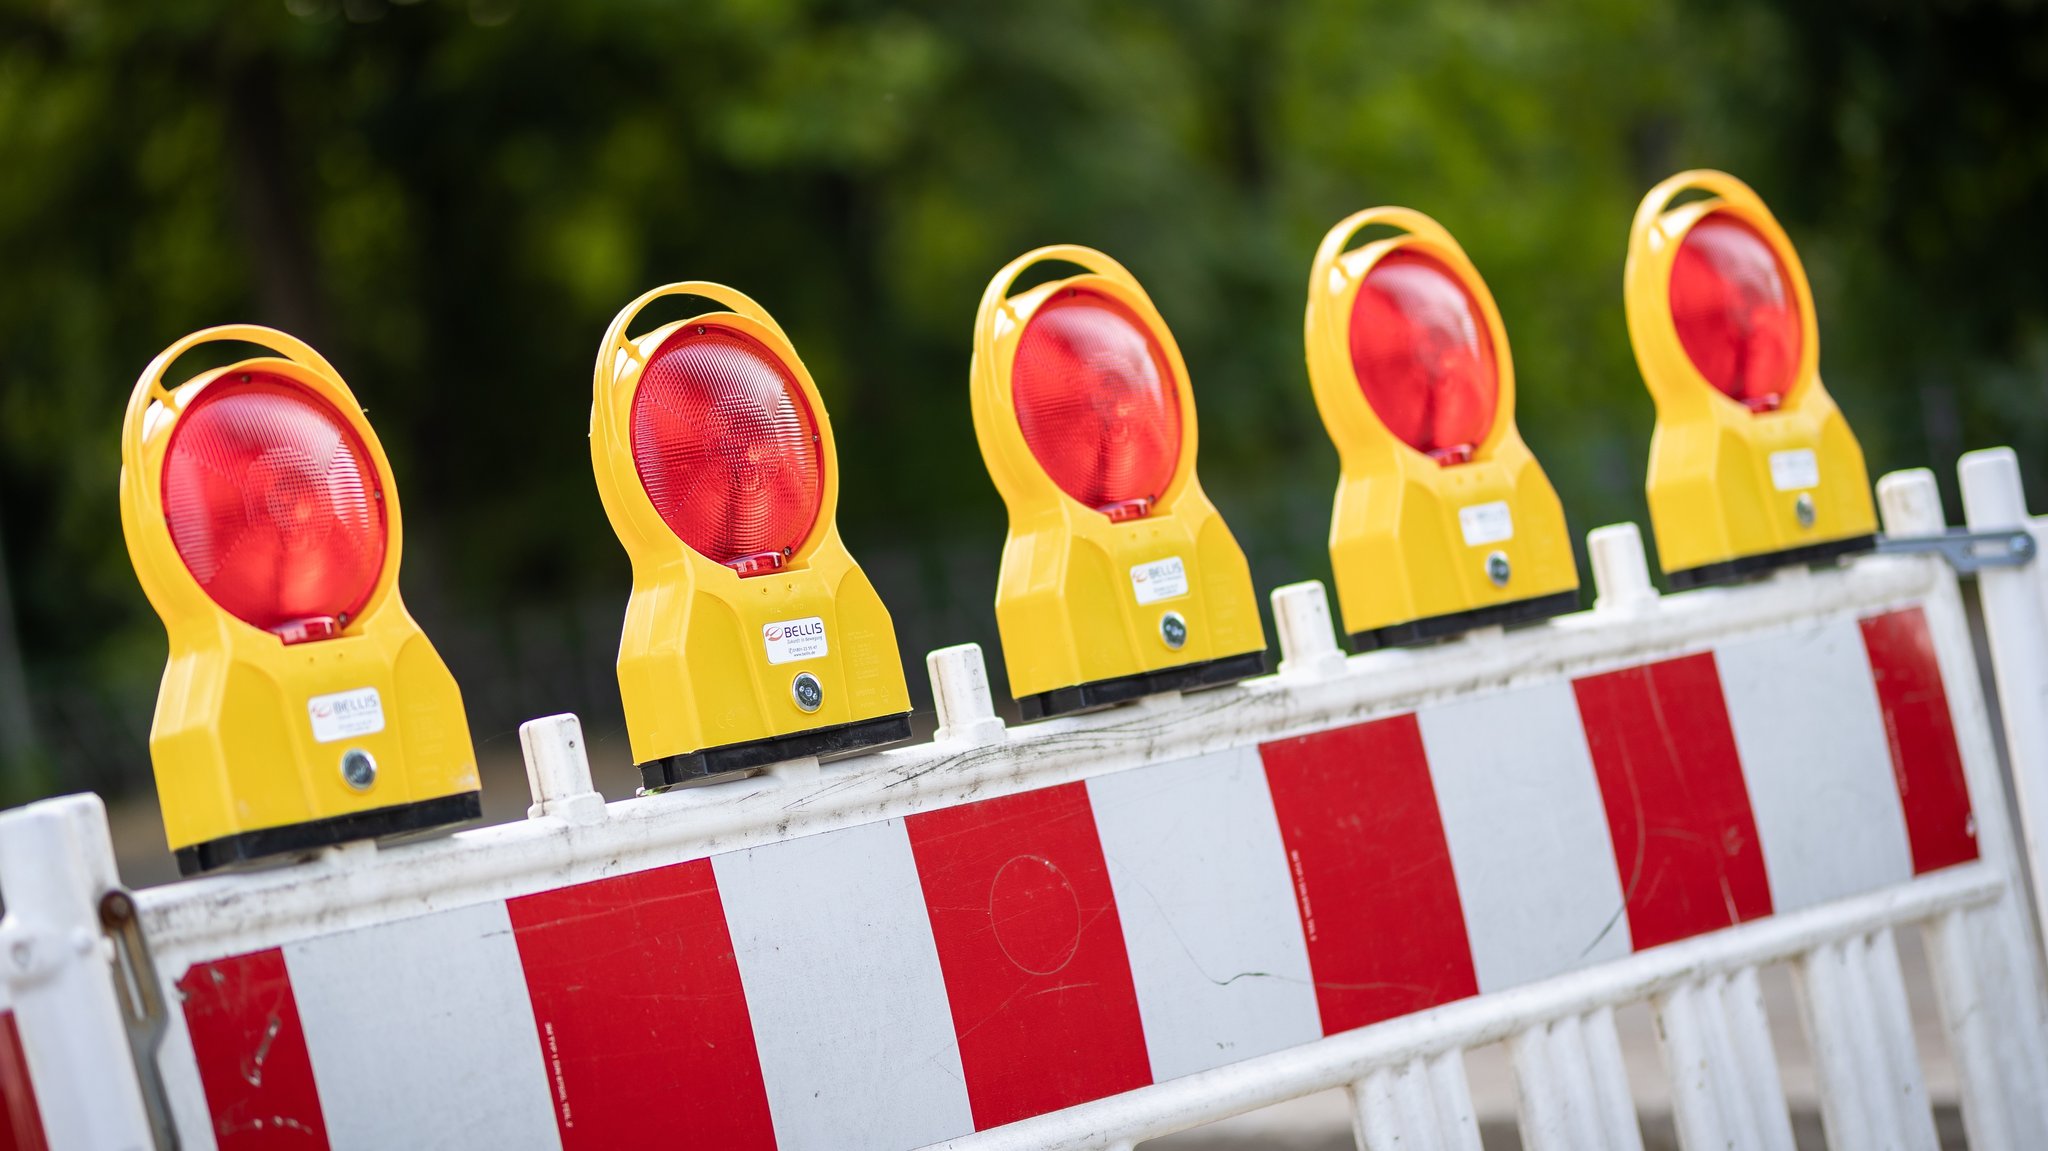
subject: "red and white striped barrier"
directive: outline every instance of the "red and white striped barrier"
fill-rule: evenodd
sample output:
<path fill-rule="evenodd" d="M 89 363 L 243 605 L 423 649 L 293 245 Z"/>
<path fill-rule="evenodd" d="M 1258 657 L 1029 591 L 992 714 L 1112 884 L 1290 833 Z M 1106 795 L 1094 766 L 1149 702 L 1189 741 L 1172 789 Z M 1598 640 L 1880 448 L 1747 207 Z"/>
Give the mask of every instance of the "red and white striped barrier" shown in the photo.
<path fill-rule="evenodd" d="M 934 656 L 942 726 L 936 743 L 604 806 L 591 794 L 573 723 L 529 725 L 532 820 L 398 847 L 349 846 L 295 867 L 207 878 L 136 893 L 140 922 L 171 1008 L 157 1068 L 184 1147 L 223 1147 L 1112 1147 L 1321 1087 L 1354 1082 L 1365 1144 L 1477 1147 L 1456 1052 L 1494 1037 L 1513 1039 L 1530 1148 L 1637 1147 L 1606 1006 L 1653 997 L 1672 1060 L 1703 1068 L 1674 1098 L 1688 1145 L 1790 1146 L 1754 989 L 1754 965 L 1785 957 L 1805 971 L 1830 1130 L 1864 1146 L 1919 1146 L 1926 1092 L 1898 1042 L 1888 924 L 1928 919 L 1974 1147 L 2035 1146 L 2048 1132 L 2038 960 L 2025 948 L 2011 880 L 2017 858 L 1954 576 L 1933 558 L 1880 556 L 1753 586 L 1657 599 L 1630 564 L 1599 545 L 1600 608 L 1539 627 L 1421 650 L 1336 657 L 1320 589 L 1281 604 L 1282 674 L 1235 687 L 1007 730 L 990 716 L 978 657 Z M 54 992 L 10 975 L 51 1146 L 119 1146 L 82 1133 L 81 1098 L 97 1098 L 102 1131 L 120 1128 L 149 1082 L 90 1093 L 42 1058 Z M 11 850 L 32 826 L 78 839 L 89 800 L 0 815 L 0 872 L 17 911 Z M 11 939 L 45 939 L 10 913 Z M 14 1107 L 0 1041 L 0 1103 Z"/>
<path fill-rule="evenodd" d="M 1978 857 L 1968 791 L 1924 611 L 1912 608 L 1824 620 L 1690 654 L 1476 696 L 1281 740 L 1147 766 L 339 933 L 191 966 L 176 983 L 218 1145 L 389 1146 L 394 1114 L 421 1145 L 617 1148 L 677 1140 L 704 1147 L 916 1147 L 1272 1052 L 1459 999 L 1525 984 L 1717 929 L 1866 892 Z"/>

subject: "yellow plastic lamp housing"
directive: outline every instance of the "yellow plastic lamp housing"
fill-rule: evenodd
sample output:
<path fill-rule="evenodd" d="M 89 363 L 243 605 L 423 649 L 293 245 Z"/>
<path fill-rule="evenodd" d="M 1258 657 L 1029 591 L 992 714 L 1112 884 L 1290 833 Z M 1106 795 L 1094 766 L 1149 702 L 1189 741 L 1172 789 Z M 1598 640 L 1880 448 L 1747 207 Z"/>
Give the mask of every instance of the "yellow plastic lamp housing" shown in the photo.
<path fill-rule="evenodd" d="M 1246 558 L 1196 480 L 1196 414 L 1186 368 L 1171 334 L 1141 286 L 1122 266 L 1091 248 L 1064 245 L 1037 249 L 1008 264 L 991 281 L 978 311 L 971 371 L 972 411 L 981 452 L 1010 515 L 995 607 L 1011 687 L 1027 720 L 1090 709 L 1162 692 L 1218 686 L 1263 673 L 1265 642 Z M 1010 296 L 1011 287 L 1025 270 L 1049 260 L 1078 266 L 1084 272 Z"/>
<path fill-rule="evenodd" d="M 1660 561 L 1675 589 L 1721 582 L 1789 565 L 1819 562 L 1874 546 L 1876 513 L 1860 445 L 1819 379 L 1817 325 L 1810 286 L 1796 251 L 1775 218 L 1750 188 L 1727 173 L 1701 170 L 1676 174 L 1648 192 L 1633 221 L 1624 280 L 1627 321 L 1634 352 L 1657 412 L 1647 479 L 1648 502 Z M 1706 197 L 1671 206 L 1685 192 L 1706 192 Z"/>
<path fill-rule="evenodd" d="M 690 281 L 654 289 L 629 304 L 612 322 L 596 361 L 590 442 L 597 484 L 610 521 L 632 561 L 633 587 L 621 640 L 618 673 L 632 752 L 647 788 L 661 788 L 802 757 L 838 755 L 908 738 L 910 702 L 890 615 L 842 541 L 835 520 L 838 484 L 833 433 L 815 384 L 780 326 L 750 298 L 722 285 Z M 628 327 L 648 304 L 668 296 L 697 297 L 725 307 L 629 337 Z"/>
<path fill-rule="evenodd" d="M 1435 220 L 1407 208 L 1381 207 L 1353 214 L 1326 233 L 1311 268 L 1305 323 L 1306 362 L 1317 407 L 1341 460 L 1329 544 L 1343 624 L 1357 651 L 1422 642 L 1480 627 L 1533 621 L 1576 609 L 1578 576 L 1560 500 L 1514 424 L 1515 382 L 1508 343 L 1494 299 L 1464 251 Z M 1369 226 L 1393 232 L 1353 249 L 1352 241 Z"/>
<path fill-rule="evenodd" d="M 479 774 L 458 686 L 398 595 L 403 520 L 388 461 L 356 398 L 326 359 L 293 337 L 259 326 L 225 326 L 193 333 L 169 347 L 144 370 L 128 404 L 122 438 L 121 510 L 127 547 L 143 589 L 167 628 L 170 649 L 149 741 L 169 845 L 185 875 L 359 839 L 410 834 L 479 817 Z M 256 345 L 276 353 L 201 373 L 170 389 L 162 376 L 193 347 L 220 340 Z"/>

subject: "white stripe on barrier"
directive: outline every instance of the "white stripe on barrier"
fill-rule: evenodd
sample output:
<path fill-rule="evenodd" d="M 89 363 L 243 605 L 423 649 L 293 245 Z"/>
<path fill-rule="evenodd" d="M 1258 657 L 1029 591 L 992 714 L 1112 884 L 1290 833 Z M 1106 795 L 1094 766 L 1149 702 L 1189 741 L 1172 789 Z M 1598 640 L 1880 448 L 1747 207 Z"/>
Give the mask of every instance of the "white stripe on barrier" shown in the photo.
<path fill-rule="evenodd" d="M 485 1146 L 495 1151 L 560 1148 L 536 1030 L 510 922 L 502 901 L 297 942 L 284 949 L 332 1148 L 387 1151 L 393 1115 L 405 1117 L 408 1141 L 419 1147 Z"/>
<path fill-rule="evenodd" d="M 910 845 L 902 820 L 887 820 L 712 858 L 743 983 L 780 1150 L 918 1147 L 974 1128 L 945 986 Z"/>
<path fill-rule="evenodd" d="M 1774 908 L 1781 914 L 1912 878 L 1912 859 L 1882 715 L 1864 643 L 1855 620 L 1837 619 L 1816 625 L 1806 624 L 1766 638 L 1717 646 L 1717 664 L 1764 857 Z"/>
<path fill-rule="evenodd" d="M 1562 681 L 1423 709 L 1418 718 L 1461 900 L 1475 972 L 1481 993 L 1500 990 L 1631 953 L 1631 937 L 1605 812 L 1572 687 Z"/>
<path fill-rule="evenodd" d="M 1153 1076 L 1162 1081 L 1321 1038 L 1322 1032 L 1309 962 L 1263 766 L 1256 748 L 1244 748 L 1187 761 L 1130 770 L 1088 780 L 1089 795 L 1124 934 Z"/>

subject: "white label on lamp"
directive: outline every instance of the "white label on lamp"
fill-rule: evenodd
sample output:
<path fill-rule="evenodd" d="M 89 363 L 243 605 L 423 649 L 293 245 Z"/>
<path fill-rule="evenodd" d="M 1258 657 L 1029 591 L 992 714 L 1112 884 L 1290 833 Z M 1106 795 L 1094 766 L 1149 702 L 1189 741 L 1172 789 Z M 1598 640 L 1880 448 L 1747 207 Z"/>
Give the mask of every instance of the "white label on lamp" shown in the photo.
<path fill-rule="evenodd" d="M 763 628 L 763 636 L 767 659 L 770 664 L 781 664 L 825 657 L 828 652 L 826 629 L 822 618 L 813 616 L 794 620 L 766 624 Z"/>
<path fill-rule="evenodd" d="M 1817 488 L 1820 483 L 1820 474 L 1815 453 L 1809 449 L 1792 450 L 1772 452 L 1769 457 L 1769 465 L 1774 488 L 1779 491 L 1797 491 Z"/>
<path fill-rule="evenodd" d="M 1129 572 L 1137 604 L 1142 606 L 1187 595 L 1189 588 L 1183 560 L 1177 556 L 1134 566 Z"/>
<path fill-rule="evenodd" d="M 315 742 L 324 743 L 377 734 L 385 729 L 385 717 L 379 693 L 373 686 L 312 697 L 307 705 Z"/>
<path fill-rule="evenodd" d="M 1478 546 L 1510 540 L 1514 534 L 1510 506 L 1502 500 L 1464 507 L 1459 510 L 1459 520 L 1463 539 L 1467 546 Z"/>

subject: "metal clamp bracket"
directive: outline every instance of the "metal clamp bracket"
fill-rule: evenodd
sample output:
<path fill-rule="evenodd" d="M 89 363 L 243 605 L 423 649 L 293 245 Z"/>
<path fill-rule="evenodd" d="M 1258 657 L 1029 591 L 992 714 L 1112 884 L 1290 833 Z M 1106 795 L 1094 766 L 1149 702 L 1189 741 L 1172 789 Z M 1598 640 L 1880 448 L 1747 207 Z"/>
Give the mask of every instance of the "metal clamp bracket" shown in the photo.
<path fill-rule="evenodd" d="M 113 944 L 116 962 L 112 974 L 144 1103 L 158 1151 L 175 1151 L 180 1145 L 157 1057 L 168 1029 L 168 1018 L 161 984 L 130 893 L 121 887 L 106 891 L 98 906 L 101 925 Z"/>
<path fill-rule="evenodd" d="M 2038 547 L 2031 532 L 2023 528 L 1976 532 L 1956 527 L 1941 535 L 1896 537 L 1882 536 L 1877 540 L 1877 552 L 1885 554 L 1937 554 L 1951 565 L 1958 574 L 1969 575 L 1985 568 L 2025 566 L 2036 558 Z"/>

